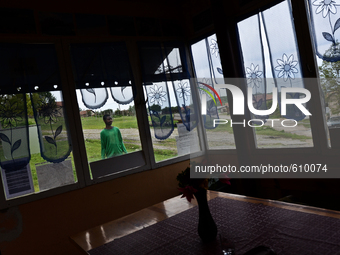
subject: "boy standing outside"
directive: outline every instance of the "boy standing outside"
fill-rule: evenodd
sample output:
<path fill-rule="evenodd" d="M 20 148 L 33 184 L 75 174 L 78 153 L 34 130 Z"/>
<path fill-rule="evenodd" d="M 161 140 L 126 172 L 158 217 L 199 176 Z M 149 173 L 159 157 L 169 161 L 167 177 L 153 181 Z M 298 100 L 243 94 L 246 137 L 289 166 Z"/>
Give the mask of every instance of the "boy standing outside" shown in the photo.
<path fill-rule="evenodd" d="M 113 126 L 112 125 L 112 117 L 109 115 L 104 115 L 103 118 L 104 122 L 106 126 L 101 132 L 100 134 L 101 142 L 101 155 L 102 159 L 108 158 L 126 153 L 127 153 L 126 149 L 123 143 L 122 137 L 120 131 L 117 127 Z"/>

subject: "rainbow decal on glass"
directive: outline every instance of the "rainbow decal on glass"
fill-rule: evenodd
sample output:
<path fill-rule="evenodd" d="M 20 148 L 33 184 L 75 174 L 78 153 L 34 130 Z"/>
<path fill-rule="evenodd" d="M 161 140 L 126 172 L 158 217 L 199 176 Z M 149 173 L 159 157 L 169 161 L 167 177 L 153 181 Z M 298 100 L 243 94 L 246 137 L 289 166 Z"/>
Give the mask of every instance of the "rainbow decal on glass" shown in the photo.
<path fill-rule="evenodd" d="M 198 83 L 203 85 L 210 89 L 217 97 L 218 98 L 221 105 L 222 107 L 222 102 L 220 97 L 215 89 L 211 86 L 207 84 L 200 82 L 198 82 Z M 217 106 L 216 100 L 215 99 L 212 93 L 210 93 L 207 89 L 198 87 L 200 89 L 207 93 L 213 100 L 216 106 Z"/>

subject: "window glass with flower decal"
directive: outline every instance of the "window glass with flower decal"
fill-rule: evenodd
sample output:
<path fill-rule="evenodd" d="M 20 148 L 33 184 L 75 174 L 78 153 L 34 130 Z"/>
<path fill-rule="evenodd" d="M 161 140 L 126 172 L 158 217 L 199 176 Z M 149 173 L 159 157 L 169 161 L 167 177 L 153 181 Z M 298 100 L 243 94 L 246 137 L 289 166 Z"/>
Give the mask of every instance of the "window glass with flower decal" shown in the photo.
<path fill-rule="evenodd" d="M 192 87 L 185 60 L 185 53 L 183 45 L 176 43 L 140 43 L 140 54 L 142 63 L 143 75 L 143 82 L 148 112 L 148 116 L 150 124 L 150 129 L 155 159 L 156 162 L 200 151 L 200 147 L 197 130 L 196 128 L 199 120 L 197 114 L 197 104 L 194 103 L 192 92 Z"/>
<path fill-rule="evenodd" d="M 72 154 L 72 145 L 69 134 L 65 110 L 63 104 L 61 89 L 61 82 L 54 44 L 0 44 L 2 75 L 2 85 L 0 99 L 0 137 L 1 141 L 0 158 L 1 173 L 5 190 L 6 198 L 9 199 L 70 184 L 77 182 Z"/>
<path fill-rule="evenodd" d="M 238 30 L 244 66 L 244 74 L 247 79 L 247 85 L 252 91 L 252 96 L 253 108 L 257 110 L 268 111 L 269 115 L 259 115 L 251 114 L 252 124 L 255 131 L 255 139 L 257 148 L 262 148 L 313 147 L 313 143 L 309 118 L 298 108 L 293 104 L 287 104 L 285 116 L 281 114 L 281 92 L 282 88 L 304 88 L 301 71 L 298 51 L 292 19 L 290 3 L 286 0 L 276 5 L 257 14 L 238 22 Z M 287 93 L 287 98 L 301 99 L 306 96 L 301 93 Z M 280 20 L 280 26 L 277 25 L 277 20 Z M 274 87 L 278 91 L 275 93 Z M 309 108 L 305 104 L 304 107 Z"/>
<path fill-rule="evenodd" d="M 323 99 L 324 115 L 329 131 L 332 132 L 340 126 L 333 120 L 340 116 L 340 75 L 339 71 L 340 69 L 340 45 L 339 41 L 340 37 L 340 1 L 330 1 L 308 0 L 310 24 L 318 68 Z M 329 139 L 329 146 L 332 147 L 332 141 Z"/>
<path fill-rule="evenodd" d="M 202 94 L 206 98 L 207 104 L 207 113 L 202 115 L 209 149 L 236 149 L 232 126 L 228 125 L 217 125 L 213 123 L 214 119 L 223 119 L 228 120 L 230 119 L 229 106 L 225 89 L 219 89 L 217 92 L 220 97 L 221 102 L 217 99 L 216 95 L 213 91 L 216 83 L 223 83 L 223 71 L 221 65 L 217 40 L 215 34 L 214 34 L 191 45 L 191 50 L 197 84 L 200 100 L 202 100 Z"/>
<path fill-rule="evenodd" d="M 113 121 L 111 126 L 119 128 L 122 141 L 128 154 L 141 151 L 142 149 L 134 101 L 136 93 L 135 86 L 128 55 L 125 44 L 120 42 L 110 43 L 91 43 L 71 44 L 70 47 L 77 98 L 84 136 L 88 162 L 90 163 L 92 177 L 95 178 L 99 177 L 120 171 L 119 167 L 104 167 L 109 170 L 104 173 L 99 168 L 103 168 L 96 163 L 106 158 L 102 151 L 101 131 L 106 127 L 103 118 L 104 115 L 110 115 Z M 133 162 L 133 160 L 124 158 L 120 160 Z M 112 160 L 119 158 L 122 155 L 116 155 Z M 111 161 L 111 165 L 118 165 Z"/>

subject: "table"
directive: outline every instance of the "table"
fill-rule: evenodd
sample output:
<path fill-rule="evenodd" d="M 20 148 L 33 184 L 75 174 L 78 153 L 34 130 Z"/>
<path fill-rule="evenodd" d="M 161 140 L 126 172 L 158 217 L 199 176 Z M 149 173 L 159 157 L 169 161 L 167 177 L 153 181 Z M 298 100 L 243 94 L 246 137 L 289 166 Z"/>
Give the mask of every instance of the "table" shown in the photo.
<path fill-rule="evenodd" d="M 310 254 L 313 244 L 318 250 L 314 254 L 340 254 L 340 212 L 281 202 L 211 191 L 208 191 L 209 207 L 218 226 L 222 226 L 224 221 L 220 217 L 229 216 L 226 226 L 221 230 L 229 233 L 222 233 L 233 239 L 239 249 L 237 254 L 241 254 L 253 247 L 263 244 L 271 247 L 275 246 L 278 254 L 294 254 L 294 249 L 299 249 L 299 254 Z M 128 241 L 139 234 L 156 228 L 162 224 L 168 224 L 171 220 L 189 213 L 196 216 L 196 201 L 190 203 L 185 199 L 178 196 L 165 201 L 124 217 L 71 236 L 71 240 L 86 254 L 93 249 L 124 241 Z M 259 231 L 267 233 L 271 240 L 267 241 L 263 234 L 257 235 Z M 224 207 L 222 216 L 217 212 L 219 207 Z M 257 209 L 255 216 L 249 213 Z M 195 223 L 189 222 L 196 229 Z M 187 229 L 189 225 L 184 227 L 185 223 L 182 230 Z M 183 216 L 180 220 L 187 219 Z M 197 235 L 197 243 L 200 240 Z M 169 230 L 169 225 L 165 228 Z"/>

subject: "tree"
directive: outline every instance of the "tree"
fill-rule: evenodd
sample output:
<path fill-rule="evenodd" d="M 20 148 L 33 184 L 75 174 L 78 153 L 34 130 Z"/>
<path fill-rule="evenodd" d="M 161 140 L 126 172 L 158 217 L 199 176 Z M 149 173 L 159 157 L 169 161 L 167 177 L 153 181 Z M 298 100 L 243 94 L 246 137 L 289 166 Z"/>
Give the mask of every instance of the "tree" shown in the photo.
<path fill-rule="evenodd" d="M 130 114 L 133 116 L 135 116 L 136 112 L 134 104 L 133 106 L 129 106 L 129 110 L 128 108 Z"/>
<path fill-rule="evenodd" d="M 161 106 L 155 104 L 151 106 L 150 106 L 149 110 L 155 112 L 160 112 L 161 110 Z"/>
<path fill-rule="evenodd" d="M 120 109 L 118 107 L 115 112 L 116 117 L 117 116 L 121 116 L 122 114 Z"/>
<path fill-rule="evenodd" d="M 334 62 L 323 61 L 321 66 L 319 66 L 319 71 L 321 80 L 321 84 L 326 106 L 328 106 L 331 111 L 332 115 L 336 115 L 340 113 L 340 103 L 339 105 L 340 99 L 340 61 Z M 334 53 L 334 47 L 332 46 L 325 52 L 324 56 L 331 57 Z"/>

